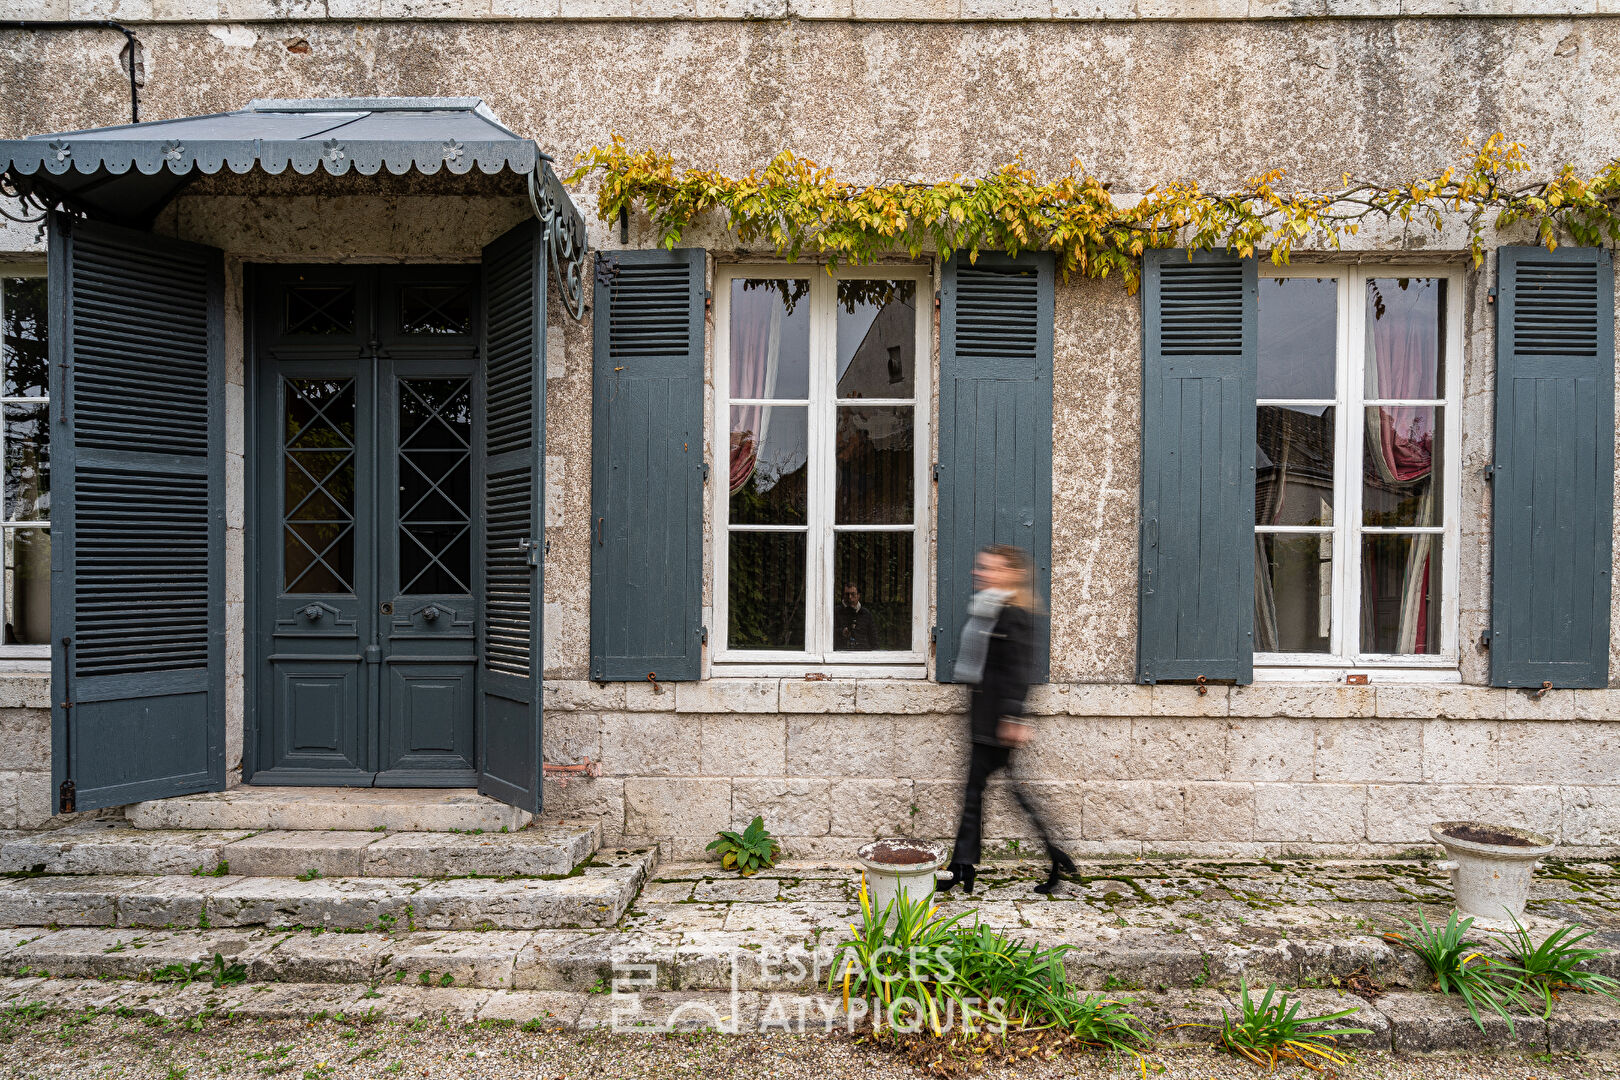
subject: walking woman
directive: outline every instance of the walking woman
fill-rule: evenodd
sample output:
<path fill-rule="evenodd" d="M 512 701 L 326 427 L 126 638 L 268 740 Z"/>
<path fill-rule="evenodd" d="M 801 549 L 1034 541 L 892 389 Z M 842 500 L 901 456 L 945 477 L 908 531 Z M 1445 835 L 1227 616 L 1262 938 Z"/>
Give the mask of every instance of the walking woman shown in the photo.
<path fill-rule="evenodd" d="M 952 876 L 939 881 L 938 890 L 946 893 L 960 884 L 971 894 L 981 856 L 983 794 L 990 776 L 1010 765 L 1013 755 L 1030 740 L 1032 730 L 1023 713 L 1033 659 L 1037 603 L 1032 560 L 1021 548 L 995 544 L 978 552 L 973 569 L 974 591 L 954 668 L 956 681 L 973 686 L 970 710 L 971 757 L 950 870 Z M 1034 824 L 1052 864 L 1047 880 L 1034 888 L 1037 893 L 1052 893 L 1062 872 L 1074 872 L 1075 864 L 1055 843 L 1047 821 L 1021 784 L 1011 787 L 1016 800 Z"/>

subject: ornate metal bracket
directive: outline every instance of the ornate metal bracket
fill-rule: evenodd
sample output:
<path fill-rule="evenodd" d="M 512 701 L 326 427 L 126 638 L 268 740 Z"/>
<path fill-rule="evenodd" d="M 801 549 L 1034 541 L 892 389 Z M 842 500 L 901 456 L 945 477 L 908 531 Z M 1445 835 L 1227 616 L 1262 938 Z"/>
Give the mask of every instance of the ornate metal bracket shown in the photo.
<path fill-rule="evenodd" d="M 12 213 L 0 200 L 0 217 L 19 224 L 32 224 L 38 227 L 36 241 L 43 239 L 49 211 L 56 208 L 56 201 L 41 196 L 32 185 L 7 173 L 0 176 L 0 199 L 16 199 L 20 213 Z"/>
<path fill-rule="evenodd" d="M 585 307 L 584 266 L 587 249 L 587 236 L 584 221 L 561 182 L 543 159 L 529 175 L 529 194 L 533 211 L 544 227 L 553 271 L 566 308 L 573 319 L 582 320 Z"/>

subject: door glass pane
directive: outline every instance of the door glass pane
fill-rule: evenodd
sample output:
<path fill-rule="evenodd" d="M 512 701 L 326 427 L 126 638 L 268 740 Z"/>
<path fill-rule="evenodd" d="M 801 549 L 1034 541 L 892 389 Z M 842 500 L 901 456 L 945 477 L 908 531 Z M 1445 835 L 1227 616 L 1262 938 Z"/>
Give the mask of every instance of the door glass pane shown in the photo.
<path fill-rule="evenodd" d="M 835 534 L 833 595 L 834 649 L 841 651 L 904 651 L 912 648 L 913 534 L 908 532 L 841 532 Z"/>
<path fill-rule="evenodd" d="M 4 469 L 5 517 L 7 521 L 44 521 L 49 519 L 49 408 L 46 402 L 13 403 L 4 404 Z"/>
<path fill-rule="evenodd" d="M 402 594 L 470 594 L 471 573 L 471 452 L 472 412 L 470 379 L 400 379 L 398 396 L 399 478 L 399 581 Z"/>
<path fill-rule="evenodd" d="M 837 409 L 836 456 L 837 483 L 836 500 L 836 521 L 840 524 L 910 524 L 914 517 L 914 444 L 915 410 L 913 406 L 842 406 Z"/>
<path fill-rule="evenodd" d="M 809 468 L 808 411 L 805 406 L 732 406 L 730 429 L 730 523 L 735 524 L 803 524 L 807 522 Z"/>
<path fill-rule="evenodd" d="M 40 528 L 4 529 L 4 609 L 5 613 L 4 644 L 21 644 L 43 645 L 50 643 L 50 538 L 47 530 Z"/>
<path fill-rule="evenodd" d="M 1365 392 L 1368 399 L 1437 399 L 1444 384 L 1443 353 L 1446 280 L 1433 278 L 1377 278 L 1366 282 L 1366 363 Z"/>
<path fill-rule="evenodd" d="M 1333 592 L 1332 533 L 1310 534 L 1257 534 L 1256 539 L 1255 609 L 1255 648 L 1262 652 L 1323 653 L 1330 651 Z"/>
<path fill-rule="evenodd" d="M 729 534 L 728 577 L 728 647 L 735 649 L 804 651 L 805 645 L 807 538 L 805 532 L 739 532 Z"/>
<path fill-rule="evenodd" d="M 47 395 L 48 375 L 47 334 L 47 294 L 45 277 L 0 279 L 0 308 L 3 312 L 3 337 L 0 341 L 0 360 L 3 364 L 3 394 L 8 397 L 41 397 Z"/>
<path fill-rule="evenodd" d="M 837 395 L 841 398 L 908 398 L 914 395 L 916 354 L 916 282 L 911 280 L 840 280 L 837 284 Z"/>
<path fill-rule="evenodd" d="M 1337 280 L 1330 278 L 1289 278 L 1261 278 L 1258 308 L 1258 361 L 1257 396 L 1263 399 L 1335 399 L 1337 355 Z"/>
<path fill-rule="evenodd" d="M 284 499 L 283 503 L 284 591 L 290 593 L 352 594 L 354 571 L 355 452 L 356 403 L 353 380 L 287 379 L 284 388 Z"/>
<path fill-rule="evenodd" d="M 354 333 L 356 308 L 354 286 L 347 284 L 292 284 L 285 290 L 283 332 L 288 335 L 346 336 Z"/>
<path fill-rule="evenodd" d="M 730 397 L 737 399 L 806 399 L 809 393 L 809 334 L 810 320 L 809 281 L 802 279 L 736 279 L 731 282 L 730 313 Z"/>
<path fill-rule="evenodd" d="M 1374 527 L 1441 526 L 1442 428 L 1442 409 L 1429 406 L 1370 406 L 1365 408 L 1366 433 L 1364 445 L 1364 523 Z"/>
<path fill-rule="evenodd" d="M 467 286 L 452 285 L 408 284 L 400 288 L 400 328 L 403 333 L 429 335 L 468 335 L 472 329 L 472 310 L 470 290 Z"/>
<path fill-rule="evenodd" d="M 1361 639 L 1363 652 L 1382 654 L 1432 654 L 1440 652 L 1439 624 L 1441 601 L 1441 537 L 1436 534 L 1363 534 L 1362 541 Z"/>
<path fill-rule="evenodd" d="M 1333 524 L 1335 437 L 1335 408 L 1326 406 L 1288 406 L 1266 405 L 1257 408 L 1257 439 L 1255 524 L 1260 525 L 1329 525 Z"/>

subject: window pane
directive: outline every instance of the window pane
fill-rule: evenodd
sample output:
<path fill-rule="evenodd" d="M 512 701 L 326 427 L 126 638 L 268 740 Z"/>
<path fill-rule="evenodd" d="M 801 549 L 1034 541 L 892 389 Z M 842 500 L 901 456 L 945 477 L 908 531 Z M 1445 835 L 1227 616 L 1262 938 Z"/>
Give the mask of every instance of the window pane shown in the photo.
<path fill-rule="evenodd" d="M 354 333 L 356 301 L 353 286 L 345 284 L 322 285 L 312 284 L 287 286 L 284 304 L 284 334 L 291 335 L 345 336 Z"/>
<path fill-rule="evenodd" d="M 1255 649 L 1267 652 L 1324 653 L 1329 652 L 1333 601 L 1332 534 L 1325 533 L 1316 535 L 1256 534 L 1255 618 Z"/>
<path fill-rule="evenodd" d="M 5 625 L 4 644 L 50 644 L 50 538 L 47 530 L 36 528 L 4 529 L 4 591 Z"/>
<path fill-rule="evenodd" d="M 1439 622 L 1441 602 L 1441 537 L 1434 534 L 1402 535 L 1362 535 L 1361 641 L 1363 653 L 1432 654 L 1440 652 Z"/>
<path fill-rule="evenodd" d="M 290 593 L 353 593 L 355 469 L 354 443 L 356 412 L 353 380 L 289 379 L 285 383 L 283 543 L 284 547 L 284 590 Z"/>
<path fill-rule="evenodd" d="M 807 520 L 808 452 L 808 408 L 801 406 L 732 406 L 731 411 L 730 454 L 730 523 L 735 524 L 804 524 Z"/>
<path fill-rule="evenodd" d="M 730 318 L 730 397 L 746 399 L 806 399 L 809 393 L 809 281 L 802 279 L 740 279 L 732 280 Z"/>
<path fill-rule="evenodd" d="M 804 532 L 732 532 L 729 536 L 728 577 L 728 646 L 733 649 L 764 649 L 802 651 L 805 647 L 805 626 L 807 538 Z"/>
<path fill-rule="evenodd" d="M 7 521 L 43 521 L 49 519 L 49 410 L 47 402 L 8 403 L 3 406 L 4 418 L 5 515 Z"/>
<path fill-rule="evenodd" d="M 470 334 L 472 328 L 471 297 L 468 287 L 460 285 L 411 284 L 402 286 L 399 295 L 401 331 L 407 334 L 452 335 Z"/>
<path fill-rule="evenodd" d="M 837 285 L 837 393 L 840 398 L 908 398 L 914 394 L 916 326 L 916 282 L 909 280 L 862 280 L 840 280 Z"/>
<path fill-rule="evenodd" d="M 3 391 L 5 396 L 46 396 L 48 383 L 47 328 L 48 297 L 45 277 L 5 278 L 0 284 L 3 289 L 0 306 L 4 314 L 3 341 L 0 345 L 0 356 L 3 360 Z"/>
<path fill-rule="evenodd" d="M 1260 284 L 1258 311 L 1258 366 L 1257 393 L 1260 398 L 1329 399 L 1336 397 L 1337 338 L 1337 280 L 1330 278 L 1262 278 Z"/>
<path fill-rule="evenodd" d="M 468 379 L 401 379 L 398 387 L 399 561 L 399 592 L 406 594 L 469 594 L 471 577 L 471 385 Z"/>
<path fill-rule="evenodd" d="M 1382 278 L 1369 280 L 1366 286 L 1366 396 L 1371 399 L 1435 399 L 1444 385 L 1443 353 L 1446 280 L 1431 278 Z"/>
<path fill-rule="evenodd" d="M 1267 406 L 1257 409 L 1256 525 L 1332 525 L 1334 503 L 1335 408 L 1320 406 Z"/>
<path fill-rule="evenodd" d="M 837 524 L 908 524 L 913 521 L 915 408 L 911 406 L 896 407 L 844 406 L 838 409 L 836 454 L 837 462 Z"/>
<path fill-rule="evenodd" d="M 1370 406 L 1365 408 L 1364 476 L 1363 493 L 1364 523 L 1374 527 L 1441 526 L 1442 428 L 1442 409 L 1428 406 Z"/>
<path fill-rule="evenodd" d="M 842 532 L 835 535 L 834 596 L 834 649 L 842 651 L 908 651 L 912 646 L 913 534 L 909 532 Z"/>

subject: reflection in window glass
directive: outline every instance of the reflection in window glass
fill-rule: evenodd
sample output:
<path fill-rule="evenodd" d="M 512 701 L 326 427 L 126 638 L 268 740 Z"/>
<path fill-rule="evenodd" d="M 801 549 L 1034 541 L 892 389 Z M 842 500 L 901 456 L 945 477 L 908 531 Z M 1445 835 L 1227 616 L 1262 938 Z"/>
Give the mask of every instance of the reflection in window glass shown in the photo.
<path fill-rule="evenodd" d="M 401 286 L 399 295 L 401 332 L 414 335 L 462 335 L 472 333 L 472 303 L 471 290 L 463 285 L 408 284 Z"/>
<path fill-rule="evenodd" d="M 1255 642 L 1258 651 L 1302 653 L 1324 653 L 1330 651 L 1333 597 L 1333 536 L 1329 532 L 1310 534 L 1261 534 L 1257 535 L 1255 593 Z"/>
<path fill-rule="evenodd" d="M 803 400 L 809 396 L 809 329 L 810 325 L 809 282 L 801 279 L 739 279 L 732 282 L 730 301 L 730 395 L 735 399 Z"/>
<path fill-rule="evenodd" d="M 731 412 L 730 457 L 730 519 L 732 524 L 769 525 L 803 525 L 807 519 L 809 470 L 808 411 L 805 406 L 733 406 Z"/>
<path fill-rule="evenodd" d="M 283 332 L 290 336 L 347 336 L 354 333 L 356 312 L 356 295 L 352 284 L 293 284 L 287 286 L 284 297 L 284 309 Z"/>
<path fill-rule="evenodd" d="M 837 325 L 837 396 L 842 399 L 861 398 L 910 398 L 914 391 L 916 332 L 916 282 L 910 280 L 850 279 L 838 281 L 836 303 Z"/>
<path fill-rule="evenodd" d="M 3 360 L 3 394 L 6 398 L 25 397 L 45 397 L 47 393 L 48 369 L 46 325 L 48 296 L 45 277 L 9 277 L 0 280 L 0 303 L 3 307 L 3 342 L 0 346 L 0 356 Z"/>
<path fill-rule="evenodd" d="M 471 381 L 453 379 L 401 379 L 398 384 L 399 578 L 401 594 L 469 594 L 471 578 Z"/>
<path fill-rule="evenodd" d="M 834 634 L 833 648 L 837 651 L 903 651 L 911 649 L 913 588 L 913 536 L 910 532 L 862 531 L 835 533 L 833 618 Z"/>
<path fill-rule="evenodd" d="M 735 649 L 803 651 L 805 645 L 806 566 L 806 532 L 741 532 L 730 533 L 728 552 L 728 644 Z"/>
<path fill-rule="evenodd" d="M 1328 406 L 1290 406 L 1266 405 L 1257 407 L 1256 518 L 1256 525 L 1331 525 L 1333 521 L 1335 449 L 1335 408 Z"/>
<path fill-rule="evenodd" d="M 1286 277 L 1261 279 L 1258 309 L 1258 361 L 1257 396 L 1262 399 L 1333 399 L 1336 395 L 1338 280 L 1331 278 Z"/>
<path fill-rule="evenodd" d="M 346 594 L 353 593 L 355 533 L 355 397 L 353 380 L 288 379 L 284 381 L 283 530 L 284 592 L 304 594 Z"/>
<path fill-rule="evenodd" d="M 1441 525 L 1442 460 L 1436 449 L 1443 444 L 1441 408 L 1428 406 L 1369 406 L 1365 408 L 1366 428 L 1363 458 L 1363 512 L 1365 525 L 1385 527 L 1417 527 Z"/>
<path fill-rule="evenodd" d="M 840 406 L 838 410 L 836 435 L 837 487 L 836 523 L 841 524 L 909 524 L 914 512 L 914 444 L 915 409 L 911 406 Z"/>
<path fill-rule="evenodd" d="M 1432 654 L 1440 652 L 1441 535 L 1434 534 L 1363 534 L 1361 565 L 1361 625 L 1364 651 L 1382 654 Z"/>
<path fill-rule="evenodd" d="M 4 463 L 4 505 L 0 539 L 3 550 L 3 644 L 45 646 L 50 644 L 50 569 L 49 496 L 48 316 L 47 282 L 45 276 L 12 276 L 0 278 L 0 365 L 3 369 L 3 384 L 0 388 L 0 457 Z"/>
<path fill-rule="evenodd" d="M 1446 281 L 1433 278 L 1377 278 L 1366 281 L 1366 335 L 1365 392 L 1368 399 L 1397 400 L 1425 400 L 1437 398 L 1445 381 L 1441 346 L 1445 333 L 1444 321 Z"/>

